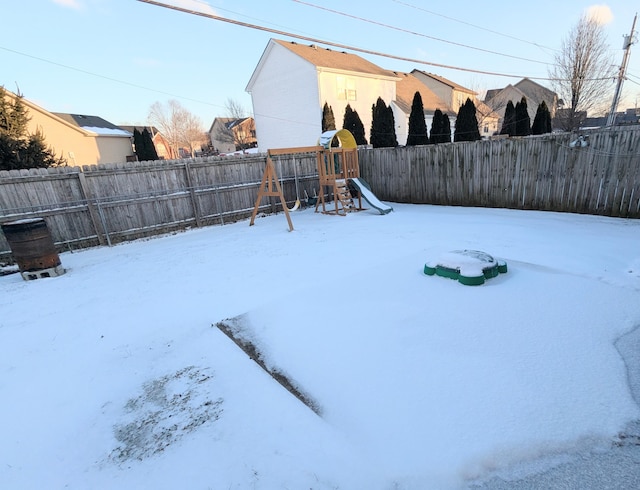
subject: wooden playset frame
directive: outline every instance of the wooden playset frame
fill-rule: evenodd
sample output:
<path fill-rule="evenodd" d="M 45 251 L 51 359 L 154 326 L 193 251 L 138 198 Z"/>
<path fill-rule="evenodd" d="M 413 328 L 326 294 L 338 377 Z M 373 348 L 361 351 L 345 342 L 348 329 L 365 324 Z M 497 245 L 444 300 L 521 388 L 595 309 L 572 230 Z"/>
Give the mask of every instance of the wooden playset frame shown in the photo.
<path fill-rule="evenodd" d="M 262 198 L 271 196 L 279 198 L 289 226 L 289 232 L 294 230 L 289 212 L 273 162 L 272 156 L 299 153 L 315 153 L 317 165 L 319 182 L 319 193 L 315 208 L 316 213 L 322 204 L 322 213 L 345 216 L 347 212 L 363 210 L 361 193 L 357 190 L 355 202 L 348 187 L 348 180 L 360 177 L 357 146 L 351 133 L 347 130 L 343 129 L 336 131 L 328 131 L 322 134 L 318 146 L 276 149 L 271 149 L 267 151 L 266 165 L 250 221 L 250 226 L 254 224 Z M 325 193 L 333 195 L 334 209 L 327 210 Z M 339 146 L 335 147 L 330 146 L 337 139 Z"/>

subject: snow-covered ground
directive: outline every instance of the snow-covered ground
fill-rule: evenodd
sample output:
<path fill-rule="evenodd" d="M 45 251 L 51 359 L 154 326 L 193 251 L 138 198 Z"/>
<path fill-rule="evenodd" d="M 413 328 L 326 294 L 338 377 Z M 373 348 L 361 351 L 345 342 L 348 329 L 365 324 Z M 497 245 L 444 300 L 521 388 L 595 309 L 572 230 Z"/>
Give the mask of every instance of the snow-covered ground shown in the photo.
<path fill-rule="evenodd" d="M 605 465 L 598 475 L 617 489 L 640 482 L 640 456 L 637 448 L 640 382 L 640 221 L 567 214 L 393 204 L 394 212 L 383 216 L 371 210 L 342 217 L 321 215 L 308 208 L 291 214 L 296 231 L 290 232 L 283 214 L 258 219 L 252 228 L 247 221 L 114 246 L 60 255 L 66 275 L 26 282 L 17 273 L 0 277 L 0 421 L 0 487 L 10 489 L 412 489 L 528 488 L 605 488 L 589 473 L 591 457 Z M 446 252 L 465 249 L 482 251 L 507 262 L 508 272 L 475 287 L 423 272 L 424 263 Z M 257 348 L 266 365 L 283 373 L 317 404 L 320 416 L 297 400 L 214 325 L 225 320 L 234 322 L 242 336 Z"/>

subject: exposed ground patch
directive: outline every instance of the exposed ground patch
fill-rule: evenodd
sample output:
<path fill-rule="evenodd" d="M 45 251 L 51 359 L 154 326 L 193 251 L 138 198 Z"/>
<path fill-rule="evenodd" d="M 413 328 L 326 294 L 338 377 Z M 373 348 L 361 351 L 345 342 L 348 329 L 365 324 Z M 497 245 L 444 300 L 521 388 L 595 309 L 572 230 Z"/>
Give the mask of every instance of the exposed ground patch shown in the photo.
<path fill-rule="evenodd" d="M 117 463 L 121 463 L 131 460 L 142 460 L 163 451 L 186 435 L 209 423 L 217 420 L 222 412 L 222 398 L 213 399 L 210 395 L 213 375 L 209 370 L 190 366 L 168 375 L 149 381 L 142 386 L 141 394 L 128 400 L 123 408 L 123 421 L 113 427 L 113 433 L 118 445 L 110 452 L 109 459 Z"/>
<path fill-rule="evenodd" d="M 268 366 L 262 354 L 251 340 L 247 334 L 247 320 L 245 316 L 241 315 L 233 318 L 227 319 L 214 324 L 219 329 L 233 341 L 237 345 L 257 364 L 282 386 L 304 404 L 318 415 L 321 416 L 321 410 L 319 406 L 308 394 L 304 393 L 298 385 L 286 375 L 276 368 Z"/>

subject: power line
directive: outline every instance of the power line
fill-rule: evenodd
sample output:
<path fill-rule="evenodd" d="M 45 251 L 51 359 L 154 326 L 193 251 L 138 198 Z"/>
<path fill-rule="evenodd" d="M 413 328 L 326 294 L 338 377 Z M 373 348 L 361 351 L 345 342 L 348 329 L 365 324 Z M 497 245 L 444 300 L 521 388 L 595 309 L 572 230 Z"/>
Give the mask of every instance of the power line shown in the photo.
<path fill-rule="evenodd" d="M 163 91 L 121 80 L 89 71 L 26 53 L 0 46 L 0 49 L 9 52 L 45 63 L 81 73 L 113 82 L 152 92 L 201 104 L 207 105 L 212 107 L 225 108 L 224 106 L 205 101 Z M 299 121 L 268 115 L 257 114 L 263 117 L 286 122 L 291 122 L 304 125 L 311 125 L 310 123 Z"/>
<path fill-rule="evenodd" d="M 395 2 L 408 7 L 423 11 L 430 14 L 444 18 L 449 20 L 481 30 L 497 35 L 535 46 L 539 48 L 548 49 L 554 51 L 558 51 L 557 49 L 541 45 L 540 44 L 525 40 L 506 34 L 496 31 L 461 20 L 425 9 L 399 0 L 392 0 Z"/>
<path fill-rule="evenodd" d="M 216 107 L 222 107 L 208 102 L 179 95 L 174 94 L 140 85 L 103 75 L 79 68 L 61 63 L 26 53 L 0 46 L 2 50 L 40 61 L 46 63 L 92 76 L 125 85 L 153 92 L 194 102 L 208 105 Z"/>
<path fill-rule="evenodd" d="M 632 83 L 639 85 L 640 85 L 640 77 L 639 77 L 628 72 L 627 72 L 626 76 L 628 77 L 625 79 Z M 633 80 L 636 79 L 638 80 Z"/>
<path fill-rule="evenodd" d="M 550 63 L 521 57 L 498 52 L 491 50 L 481 48 L 443 39 L 412 31 L 402 28 L 379 22 L 368 19 L 336 10 L 327 8 L 300 0 L 293 0 L 294 2 L 339 15 L 387 28 L 441 42 L 491 54 L 545 65 L 550 65 Z"/>
<path fill-rule="evenodd" d="M 532 80 L 556 80 L 551 78 L 522 75 L 509 74 L 479 70 L 448 65 L 411 58 L 398 56 L 328 41 L 261 26 L 198 11 L 172 5 L 165 4 L 154 0 L 136 0 L 141 2 L 189 14 L 203 17 L 240 26 L 288 37 L 299 39 L 313 43 L 326 45 L 341 49 L 345 49 L 371 55 L 419 64 L 422 64 L 447 69 L 494 76 L 498 76 L 512 78 L 528 78 Z"/>

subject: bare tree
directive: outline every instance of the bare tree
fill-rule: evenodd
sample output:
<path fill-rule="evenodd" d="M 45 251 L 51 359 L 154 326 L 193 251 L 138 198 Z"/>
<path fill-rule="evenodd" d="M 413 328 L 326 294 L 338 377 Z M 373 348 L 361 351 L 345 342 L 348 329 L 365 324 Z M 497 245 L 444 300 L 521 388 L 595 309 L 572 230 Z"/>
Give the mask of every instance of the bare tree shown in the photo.
<path fill-rule="evenodd" d="M 187 111 L 184 121 L 183 143 L 188 147 L 192 157 L 195 155 L 196 147 L 202 148 L 203 143 L 208 142 L 208 136 L 203 128 L 201 119 Z"/>
<path fill-rule="evenodd" d="M 248 112 L 245 107 L 241 105 L 238 101 L 233 99 L 229 98 L 226 100 L 225 107 L 227 117 L 238 119 L 248 117 Z"/>
<path fill-rule="evenodd" d="M 559 127 L 567 131 L 578 129 L 589 111 L 596 113 L 607 109 L 613 88 L 615 68 L 612 62 L 606 41 L 603 25 L 594 17 L 584 14 L 563 41 L 561 49 L 555 58 L 555 64 L 550 70 L 549 74 L 554 88 L 564 105 L 556 114 L 556 122 Z"/>
<path fill-rule="evenodd" d="M 180 155 L 179 148 L 188 148 L 191 155 L 193 155 L 197 144 L 202 144 L 207 138 L 200 119 L 185 108 L 176 100 L 169 100 L 166 106 L 159 102 L 154 103 L 150 109 L 148 117 L 149 122 L 152 126 L 156 126 L 165 138 L 171 147 L 172 153 L 171 158 L 179 158 Z"/>
<path fill-rule="evenodd" d="M 255 127 L 253 121 L 245 122 L 249 116 L 247 110 L 236 100 L 228 98 L 225 104 L 226 117 L 223 124 L 218 126 L 216 131 L 215 140 L 222 142 L 232 144 L 238 149 L 243 150 L 249 148 L 254 140 Z"/>

